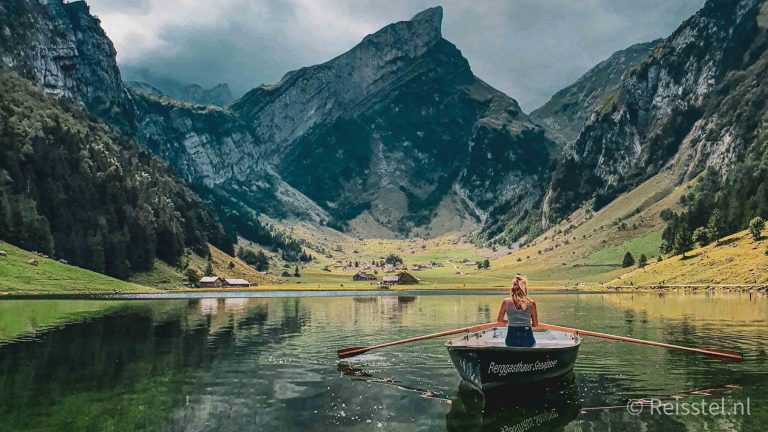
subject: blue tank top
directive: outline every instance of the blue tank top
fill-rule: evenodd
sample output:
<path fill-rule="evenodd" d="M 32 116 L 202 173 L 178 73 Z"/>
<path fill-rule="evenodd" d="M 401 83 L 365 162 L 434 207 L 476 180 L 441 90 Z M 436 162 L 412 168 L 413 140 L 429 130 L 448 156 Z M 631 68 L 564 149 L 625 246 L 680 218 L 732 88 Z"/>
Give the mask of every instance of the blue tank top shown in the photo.
<path fill-rule="evenodd" d="M 532 306 L 530 303 L 525 310 L 517 310 L 513 302 L 509 301 L 508 300 L 506 313 L 508 322 L 508 326 L 519 327 L 532 326 Z"/>

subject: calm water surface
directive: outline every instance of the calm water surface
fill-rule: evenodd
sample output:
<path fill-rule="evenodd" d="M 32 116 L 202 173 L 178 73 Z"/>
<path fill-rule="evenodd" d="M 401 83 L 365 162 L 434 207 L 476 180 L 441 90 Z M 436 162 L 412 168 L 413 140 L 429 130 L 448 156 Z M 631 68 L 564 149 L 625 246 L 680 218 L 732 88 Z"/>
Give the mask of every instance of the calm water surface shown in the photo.
<path fill-rule="evenodd" d="M 339 363 L 334 350 L 342 347 L 372 344 L 494 320 L 501 295 L 463 293 L 448 295 L 311 297 L 132 300 L 0 300 L 0 431 L 370 431 L 513 431 L 554 430 L 583 431 L 688 430 L 765 431 L 768 427 L 768 359 L 764 334 L 768 324 L 768 299 L 745 295 L 537 294 L 542 321 L 677 344 L 735 349 L 747 353 L 744 363 L 729 363 L 685 353 L 590 338 L 584 340 L 574 376 L 545 388 L 520 386 L 506 389 L 485 399 L 462 386 L 450 363 L 442 339 L 389 348 Z M 682 403 L 724 403 L 730 415 L 666 415 L 646 409 L 637 416 L 626 411 L 627 400 L 642 398 Z M 730 408 L 741 401 L 745 406 L 734 414 Z"/>

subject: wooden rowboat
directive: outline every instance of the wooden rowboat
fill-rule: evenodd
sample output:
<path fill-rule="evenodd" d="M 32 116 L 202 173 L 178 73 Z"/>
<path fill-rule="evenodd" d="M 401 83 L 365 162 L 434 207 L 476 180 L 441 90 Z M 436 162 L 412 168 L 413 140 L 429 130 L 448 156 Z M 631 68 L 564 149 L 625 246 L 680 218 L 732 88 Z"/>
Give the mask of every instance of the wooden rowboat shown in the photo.
<path fill-rule="evenodd" d="M 481 392 L 505 384 L 553 380 L 568 374 L 574 368 L 581 340 L 577 334 L 549 330 L 543 331 L 534 331 L 535 346 L 523 348 L 506 346 L 505 342 L 507 327 L 495 327 L 489 329 L 465 334 L 458 338 L 450 340 L 446 344 L 451 360 L 461 377 L 470 385 Z"/>

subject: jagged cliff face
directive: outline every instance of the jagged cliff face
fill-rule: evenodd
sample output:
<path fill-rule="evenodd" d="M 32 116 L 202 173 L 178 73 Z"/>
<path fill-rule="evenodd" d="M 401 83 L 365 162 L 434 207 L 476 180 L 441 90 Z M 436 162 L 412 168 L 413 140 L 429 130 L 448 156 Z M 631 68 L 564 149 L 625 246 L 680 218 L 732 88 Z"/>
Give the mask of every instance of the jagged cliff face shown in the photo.
<path fill-rule="evenodd" d="M 121 81 L 119 71 L 115 61 L 116 50 L 101 28 L 98 19 L 91 15 L 85 2 L 62 3 L 63 1 L 14 0 L 0 3 L 0 50 L 2 62 L 9 66 L 22 76 L 38 84 L 48 93 L 61 97 L 65 97 L 83 104 L 88 110 L 116 124 L 123 126 L 127 125 L 132 115 L 131 107 Z"/>
<path fill-rule="evenodd" d="M 290 72 L 277 84 L 252 90 L 228 109 L 180 102 L 142 83 L 131 83 L 127 92 L 118 71 L 113 46 L 83 2 L 15 0 L 0 4 L 0 60 L 49 93 L 75 102 L 139 139 L 228 215 L 234 207 L 245 219 L 266 212 L 278 217 L 294 216 L 348 228 L 361 235 L 434 234 L 480 227 L 480 239 L 512 242 L 561 218 L 590 199 L 598 207 L 662 169 L 670 169 L 682 179 L 690 178 L 709 165 L 726 177 L 730 167 L 765 150 L 761 119 L 765 118 L 768 10 L 764 0 L 712 1 L 653 50 L 654 43 L 635 45 L 600 64 L 532 115 L 563 148 L 554 172 L 548 171 L 554 142 L 522 112 L 515 101 L 475 77 L 462 53 L 441 35 L 442 9 L 433 8 L 367 36 L 359 45 L 327 63 Z M 210 91 L 190 87 L 188 98 L 207 104 L 225 100 L 229 90 L 221 86 Z"/>
<path fill-rule="evenodd" d="M 184 180 L 197 187 L 198 192 L 205 198 L 213 200 L 219 214 L 225 214 L 235 207 L 252 213 L 256 217 L 263 212 L 276 217 L 295 216 L 322 223 L 328 220 L 328 215 L 310 200 L 289 186 L 267 166 L 260 164 L 259 157 L 261 144 L 248 128 L 229 110 L 211 105 L 198 105 L 155 94 L 149 87 L 132 84 L 130 93 L 135 109 L 135 133 L 138 139 L 154 153 L 165 159 Z"/>
<path fill-rule="evenodd" d="M 432 8 L 417 15 L 410 21 L 393 24 L 368 37 L 348 52 L 324 64 L 289 72 L 279 83 L 269 86 L 262 86 L 249 92 L 233 105 L 234 110 L 251 123 L 256 134 L 271 145 L 268 149 L 278 157 L 290 143 L 309 131 L 315 124 L 328 123 L 359 104 L 368 96 L 381 91 L 391 80 L 400 75 L 404 66 L 420 56 L 441 39 L 442 8 Z"/>
<path fill-rule="evenodd" d="M 417 15 L 410 21 L 395 23 L 368 37 L 348 52 L 324 64 L 288 73 L 280 83 L 252 90 L 231 107 L 264 143 L 263 159 L 272 165 L 285 181 L 323 207 L 340 225 L 350 222 L 353 229 L 375 228 L 401 234 L 420 230 L 435 233 L 461 228 L 465 224 L 484 223 L 490 209 L 504 201 L 517 201 L 522 207 L 532 208 L 541 195 L 540 181 L 549 162 L 548 145 L 542 129 L 532 124 L 514 100 L 476 78 L 458 48 L 441 37 L 442 9 L 432 8 Z"/>
<path fill-rule="evenodd" d="M 116 61 L 114 47 L 84 2 L 65 3 L 61 0 L 13 0 L 0 4 L 0 60 L 49 94 L 78 103 L 89 111 L 134 137 L 168 162 L 180 177 L 197 186 L 202 195 L 218 202 L 224 200 L 257 215 L 265 210 L 279 216 L 295 214 L 321 221 L 324 215 L 313 203 L 293 190 L 268 170 L 256 169 L 258 141 L 251 133 L 231 112 L 214 107 L 188 104 L 162 96 L 161 92 L 143 83 L 123 84 Z M 216 206 L 221 215 L 229 209 Z M 219 88 L 216 93 L 226 93 L 227 88 Z"/>
<path fill-rule="evenodd" d="M 132 85 L 143 90 L 129 93 L 122 81 L 115 58 L 116 52 L 111 42 L 100 26 L 98 19 L 92 16 L 85 2 L 64 3 L 60 0 L 14 0 L 0 4 L 0 50 L 2 62 L 52 95 L 80 103 L 90 112 L 134 135 L 154 151 L 168 160 L 183 178 L 211 186 L 231 178 L 242 179 L 251 164 L 247 150 L 255 147 L 254 138 L 230 113 L 221 110 L 154 99 L 144 94 L 153 92 L 151 88 L 137 83 Z"/>
<path fill-rule="evenodd" d="M 151 150 L 169 162 L 184 179 L 191 183 L 201 183 L 208 187 L 215 187 L 229 181 L 244 181 L 256 170 L 257 158 L 254 150 L 259 146 L 246 127 L 229 111 L 213 106 L 189 104 L 166 97 L 159 97 L 132 92 L 132 98 L 136 107 L 136 129 L 141 141 Z"/>
<path fill-rule="evenodd" d="M 611 98 L 592 114 L 576 141 L 567 147 L 555 173 L 544 207 L 544 221 L 554 221 L 566 215 L 586 200 L 595 198 L 597 207 L 666 167 L 673 169 L 682 177 L 690 177 L 708 165 L 724 173 L 739 156 L 744 146 L 754 134 L 754 119 L 734 117 L 733 113 L 719 109 L 735 79 L 738 83 L 747 78 L 765 51 L 765 0 L 709 1 L 697 14 L 685 22 L 636 68 L 627 74 Z M 764 87 L 764 81 L 751 84 L 757 89 Z"/>
<path fill-rule="evenodd" d="M 589 70 L 573 84 L 559 91 L 545 104 L 530 114 L 530 118 L 545 128 L 548 136 L 561 145 L 573 144 L 594 110 L 600 110 L 604 104 L 609 104 L 624 75 L 648 57 L 651 52 L 663 40 L 659 39 L 651 42 L 637 44 L 615 53 Z"/>

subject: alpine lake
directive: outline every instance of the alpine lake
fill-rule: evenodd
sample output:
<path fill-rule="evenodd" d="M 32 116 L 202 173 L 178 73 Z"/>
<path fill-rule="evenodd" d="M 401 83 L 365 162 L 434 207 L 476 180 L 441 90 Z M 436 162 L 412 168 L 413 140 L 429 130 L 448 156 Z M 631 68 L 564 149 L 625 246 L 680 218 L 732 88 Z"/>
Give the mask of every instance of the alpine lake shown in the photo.
<path fill-rule="evenodd" d="M 0 431 L 486 431 L 764 431 L 768 429 L 768 299 L 763 295 L 716 293 L 612 293 L 534 292 L 542 322 L 687 346 L 719 348 L 743 352 L 746 360 L 736 363 L 666 349 L 584 337 L 574 373 L 557 383 L 506 387 L 484 397 L 461 383 L 443 344 L 450 338 L 434 339 L 372 351 L 340 362 L 335 352 L 339 348 L 370 345 L 494 320 L 504 292 L 414 292 L 358 293 L 330 292 L 219 293 L 209 299 L 203 293 L 95 299 L 5 299 L 0 301 Z"/>

